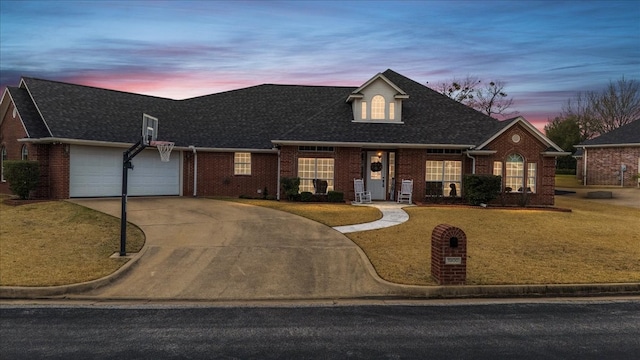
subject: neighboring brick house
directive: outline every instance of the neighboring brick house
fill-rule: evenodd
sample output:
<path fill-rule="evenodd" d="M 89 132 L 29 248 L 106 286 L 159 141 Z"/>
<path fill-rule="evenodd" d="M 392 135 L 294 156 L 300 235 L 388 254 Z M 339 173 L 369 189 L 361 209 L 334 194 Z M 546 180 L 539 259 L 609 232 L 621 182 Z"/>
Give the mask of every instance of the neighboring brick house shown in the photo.
<path fill-rule="evenodd" d="M 640 171 L 640 119 L 639 119 L 600 136 L 586 141 L 576 146 L 579 150 L 576 154 L 577 164 L 577 177 L 585 185 L 614 185 L 630 187 L 635 186 L 640 186 L 640 179 L 636 178 Z"/>
<path fill-rule="evenodd" d="M 453 187 L 457 197 L 462 196 L 462 175 L 471 173 L 503 175 L 503 188 L 511 189 L 505 198 L 508 203 L 517 203 L 523 192 L 528 192 L 530 205 L 554 205 L 554 166 L 556 156 L 567 154 L 522 117 L 499 122 L 391 70 L 376 75 L 359 87 L 277 85 L 267 84 L 180 101 L 32 78 L 23 78 L 18 87 L 7 87 L 0 105 L 0 145 L 4 159 L 19 159 L 26 150 L 26 158 L 40 161 L 42 177 L 37 196 L 56 199 L 74 197 L 121 196 L 122 152 L 140 139 L 143 112 L 159 118 L 159 140 L 173 141 L 176 145 L 168 163 L 160 162 L 156 149 L 146 149 L 132 160 L 134 167 L 129 176 L 129 195 L 240 196 L 259 196 L 266 189 L 269 195 L 279 195 L 281 177 L 301 177 L 301 191 L 315 191 L 314 179 L 326 184 L 326 190 L 342 191 L 347 199 L 353 199 L 353 178 L 363 178 L 374 200 L 391 200 L 402 179 L 414 179 L 414 200 L 426 201 L 451 194 Z M 7 182 L 1 182 L 0 192 L 8 193 Z"/>

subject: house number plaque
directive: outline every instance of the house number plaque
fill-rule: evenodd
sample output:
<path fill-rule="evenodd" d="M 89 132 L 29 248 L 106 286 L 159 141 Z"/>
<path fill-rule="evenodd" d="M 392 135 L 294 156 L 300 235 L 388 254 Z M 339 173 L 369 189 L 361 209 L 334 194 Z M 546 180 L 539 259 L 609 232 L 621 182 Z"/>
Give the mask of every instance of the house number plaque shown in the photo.
<path fill-rule="evenodd" d="M 462 258 L 460 257 L 445 257 L 445 265 L 461 265 L 462 263 Z"/>

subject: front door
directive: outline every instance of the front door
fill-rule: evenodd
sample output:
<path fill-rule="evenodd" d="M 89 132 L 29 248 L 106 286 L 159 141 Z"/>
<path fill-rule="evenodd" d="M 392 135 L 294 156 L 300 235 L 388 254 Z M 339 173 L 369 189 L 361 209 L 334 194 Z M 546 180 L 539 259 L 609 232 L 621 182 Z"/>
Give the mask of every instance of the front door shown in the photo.
<path fill-rule="evenodd" d="M 386 152 L 376 151 L 369 151 L 367 154 L 367 178 L 366 187 L 371 193 L 372 200 L 386 200 L 386 192 L 387 160 Z"/>

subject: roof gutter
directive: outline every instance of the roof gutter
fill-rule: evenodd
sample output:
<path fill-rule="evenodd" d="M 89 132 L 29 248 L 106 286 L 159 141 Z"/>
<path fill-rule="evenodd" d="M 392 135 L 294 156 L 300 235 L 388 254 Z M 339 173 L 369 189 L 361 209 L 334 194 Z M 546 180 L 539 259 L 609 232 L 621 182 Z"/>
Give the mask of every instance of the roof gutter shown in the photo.
<path fill-rule="evenodd" d="M 567 152 L 563 151 L 562 152 L 556 151 L 543 151 L 541 154 L 544 156 L 567 156 L 572 154 L 571 152 Z"/>
<path fill-rule="evenodd" d="M 131 147 L 133 143 L 101 141 L 93 140 L 86 140 L 66 138 L 50 137 L 48 138 L 28 138 L 18 139 L 18 142 L 40 144 L 52 144 L 61 143 L 73 145 L 98 146 L 107 147 L 126 148 Z M 196 149 L 201 152 L 240 152 L 263 153 L 277 153 L 277 149 L 262 149 L 240 148 L 223 148 L 201 147 L 196 147 L 192 145 L 188 146 L 175 146 L 173 150 L 192 151 Z"/>
<path fill-rule="evenodd" d="M 618 147 L 640 147 L 640 143 L 623 143 L 621 144 L 603 144 L 585 145 L 579 144 L 574 147 L 587 148 L 597 148 Z"/>
<path fill-rule="evenodd" d="M 353 147 L 366 148 L 389 149 L 396 148 L 410 148 L 431 149 L 435 148 L 458 149 L 470 149 L 474 147 L 474 145 L 459 144 L 460 145 L 448 144 L 421 144 L 399 143 L 379 143 L 357 142 L 338 142 L 316 141 L 302 141 L 280 140 L 272 140 L 273 145 L 296 146 L 306 146 L 310 145 L 319 146 Z"/>

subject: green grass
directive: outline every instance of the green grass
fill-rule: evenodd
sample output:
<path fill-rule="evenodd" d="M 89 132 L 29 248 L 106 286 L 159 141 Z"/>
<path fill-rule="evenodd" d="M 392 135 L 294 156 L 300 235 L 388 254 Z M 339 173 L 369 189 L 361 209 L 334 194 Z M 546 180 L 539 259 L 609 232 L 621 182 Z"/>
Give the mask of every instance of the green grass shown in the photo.
<path fill-rule="evenodd" d="M 555 178 L 555 186 L 558 188 L 579 188 L 583 187 L 580 180 L 577 179 L 576 175 L 556 175 Z"/>

